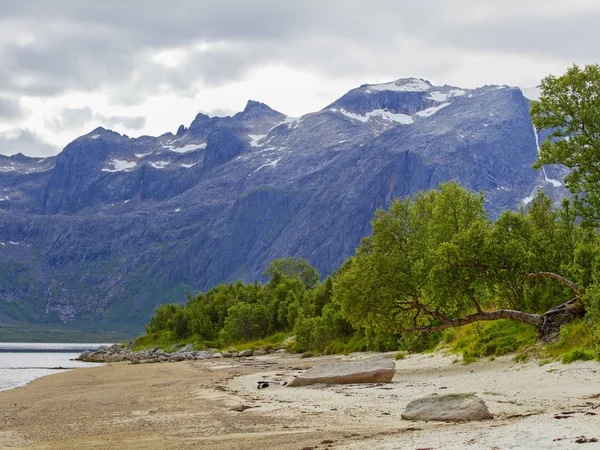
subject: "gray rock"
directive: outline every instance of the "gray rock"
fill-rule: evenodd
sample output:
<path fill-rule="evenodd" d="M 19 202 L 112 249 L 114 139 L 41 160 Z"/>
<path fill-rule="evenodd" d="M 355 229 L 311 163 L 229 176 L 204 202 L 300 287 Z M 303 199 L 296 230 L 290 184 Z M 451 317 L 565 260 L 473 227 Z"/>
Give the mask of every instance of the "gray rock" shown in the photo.
<path fill-rule="evenodd" d="M 193 344 L 188 344 L 183 347 L 177 350 L 176 353 L 186 353 L 192 351 L 193 347 Z"/>
<path fill-rule="evenodd" d="M 294 378 L 287 386 L 290 387 L 302 386 L 321 383 L 332 384 L 371 383 L 378 383 L 391 382 L 395 372 L 395 365 L 394 361 L 388 358 L 377 357 L 359 361 L 345 362 L 338 362 L 319 365 Z"/>
<path fill-rule="evenodd" d="M 253 356 L 261 356 L 268 355 L 268 352 L 264 349 L 258 349 L 253 351 Z"/>
<path fill-rule="evenodd" d="M 79 355 L 78 359 L 81 360 L 86 360 L 86 358 L 88 358 L 91 353 L 90 351 L 85 350 Z"/>
<path fill-rule="evenodd" d="M 213 352 L 212 358 L 224 358 L 224 355 L 222 353 L 218 352 L 214 353 Z"/>
<path fill-rule="evenodd" d="M 446 395 L 434 395 L 418 399 L 409 403 L 401 416 L 404 420 L 440 421 L 449 422 L 471 421 L 480 420 L 489 420 L 493 418 L 484 402 L 473 394 L 450 394 Z"/>
<path fill-rule="evenodd" d="M 160 355 L 162 356 L 158 356 L 158 357 L 153 359 L 154 361 L 159 362 L 165 362 L 169 359 L 167 357 Z"/>
<path fill-rule="evenodd" d="M 229 351 L 222 351 L 221 353 L 224 358 L 230 358 L 232 357 L 232 353 Z"/>
<path fill-rule="evenodd" d="M 112 344 L 108 349 L 108 353 L 115 354 L 121 353 L 122 349 L 119 345 L 115 344 Z"/>
<path fill-rule="evenodd" d="M 238 357 L 248 357 L 253 356 L 254 351 L 252 350 L 254 349 L 247 349 L 242 351 L 237 354 Z"/>
<path fill-rule="evenodd" d="M 99 346 L 96 352 L 99 353 L 107 353 L 109 349 L 109 347 L 105 345 L 100 345 L 102 346 Z"/>

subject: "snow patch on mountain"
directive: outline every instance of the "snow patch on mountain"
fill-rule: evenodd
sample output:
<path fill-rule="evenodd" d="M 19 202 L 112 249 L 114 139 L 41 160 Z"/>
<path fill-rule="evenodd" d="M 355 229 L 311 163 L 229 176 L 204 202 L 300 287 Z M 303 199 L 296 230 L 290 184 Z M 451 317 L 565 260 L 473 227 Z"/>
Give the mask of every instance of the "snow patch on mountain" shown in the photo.
<path fill-rule="evenodd" d="M 402 79 L 392 82 L 379 84 L 369 85 L 366 86 L 366 93 L 372 93 L 382 91 L 409 92 L 424 92 L 434 87 L 427 81 L 422 79 L 410 78 L 408 79 Z"/>
<path fill-rule="evenodd" d="M 206 143 L 202 143 L 198 144 L 196 143 L 192 144 L 188 144 L 181 147 L 173 147 L 172 143 L 165 145 L 163 143 L 163 148 L 164 148 L 177 153 L 185 153 L 197 150 L 205 149 L 207 145 Z"/>
<path fill-rule="evenodd" d="M 549 178 L 546 173 L 545 169 L 542 165 L 542 171 L 544 178 L 546 182 L 551 184 L 555 187 L 559 187 L 563 185 L 562 184 L 561 182 L 557 180 Z M 536 129 L 534 125 L 533 128 L 536 144 L 537 152 L 539 156 L 540 153 L 540 147 L 538 134 Z"/>
<path fill-rule="evenodd" d="M 431 116 L 443 108 L 450 105 L 450 103 L 443 103 L 437 106 L 428 108 L 424 110 L 417 112 L 416 115 L 422 117 L 429 117 Z"/>
<path fill-rule="evenodd" d="M 462 96 L 464 96 L 466 93 L 467 92 L 461 89 L 451 89 L 448 94 L 449 97 Z"/>
<path fill-rule="evenodd" d="M 371 111 L 363 115 L 353 113 L 349 112 L 344 109 L 330 108 L 330 111 L 335 112 L 339 112 L 345 116 L 354 120 L 357 120 L 364 123 L 368 122 L 371 118 L 379 117 L 385 120 L 407 125 L 414 123 L 414 121 L 411 116 L 405 114 L 397 113 L 393 113 L 389 111 L 380 109 Z"/>
<path fill-rule="evenodd" d="M 260 146 L 259 141 L 263 140 L 267 135 L 268 134 L 263 134 L 259 135 L 249 134 L 248 136 L 250 139 L 250 143 L 251 147 L 258 147 Z"/>
<path fill-rule="evenodd" d="M 530 203 L 531 203 L 535 196 L 535 194 L 531 194 L 523 199 L 522 202 L 525 206 L 526 205 Z"/>
<path fill-rule="evenodd" d="M 281 159 L 282 158 L 277 158 L 279 159 L 274 160 L 260 166 L 255 170 L 251 173 L 255 173 L 262 169 L 262 168 L 270 166 L 275 167 L 277 164 Z"/>
<path fill-rule="evenodd" d="M 166 166 L 170 164 L 170 162 L 166 161 L 156 161 L 150 163 L 151 166 L 157 169 L 162 169 L 166 167 Z"/>
<path fill-rule="evenodd" d="M 109 162 L 109 167 L 102 168 L 101 170 L 105 172 L 110 172 L 129 171 L 137 166 L 137 162 L 117 159 L 114 159 Z"/>
<path fill-rule="evenodd" d="M 445 101 L 448 97 L 449 96 L 445 93 L 444 93 L 437 91 L 433 91 L 435 92 L 431 92 L 429 96 L 426 98 L 436 101 L 441 102 Z"/>

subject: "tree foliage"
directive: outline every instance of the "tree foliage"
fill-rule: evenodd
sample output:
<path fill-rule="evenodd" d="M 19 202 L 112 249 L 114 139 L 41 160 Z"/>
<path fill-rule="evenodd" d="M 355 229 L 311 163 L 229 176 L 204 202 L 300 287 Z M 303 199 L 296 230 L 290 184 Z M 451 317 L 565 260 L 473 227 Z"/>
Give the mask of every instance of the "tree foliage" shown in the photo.
<path fill-rule="evenodd" d="M 555 211 L 550 200 L 543 194 L 538 194 L 527 211 L 506 212 L 494 222 L 488 220 L 483 207 L 483 196 L 469 192 L 455 183 L 442 184 L 439 189 L 417 194 L 411 199 L 395 200 L 387 211 L 378 210 L 373 221 L 373 234 L 362 241 L 355 255 L 334 281 L 334 300 L 340 303 L 343 313 L 353 325 L 375 335 L 421 330 L 440 330 L 452 326 L 460 326 L 475 321 L 508 318 L 537 326 L 544 323 L 540 314 L 573 297 L 573 287 L 567 278 L 558 274 L 574 273 L 574 248 L 582 243 L 583 234 L 577 234 L 567 202 L 560 213 Z"/>
<path fill-rule="evenodd" d="M 543 79 L 540 86 L 541 90 L 540 99 L 532 103 L 531 114 L 534 125 L 539 130 L 550 130 L 550 135 L 540 146 L 540 153 L 535 167 L 539 168 L 545 164 L 562 164 L 572 169 L 571 173 L 565 178 L 565 185 L 576 196 L 576 205 L 582 217 L 598 224 L 600 220 L 600 67 L 595 64 L 586 66 L 582 69 L 575 64 L 562 76 L 549 76 Z"/>

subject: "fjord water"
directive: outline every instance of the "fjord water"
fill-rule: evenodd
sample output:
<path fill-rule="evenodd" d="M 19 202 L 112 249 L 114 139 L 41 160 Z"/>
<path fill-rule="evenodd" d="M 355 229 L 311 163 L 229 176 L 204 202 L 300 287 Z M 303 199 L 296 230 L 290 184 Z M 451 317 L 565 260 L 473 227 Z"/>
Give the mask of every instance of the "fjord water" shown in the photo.
<path fill-rule="evenodd" d="M 73 361 L 83 350 L 94 350 L 103 344 L 49 343 L 0 343 L 0 391 L 22 386 L 40 377 L 62 372 L 67 369 L 96 366 L 99 364 Z"/>

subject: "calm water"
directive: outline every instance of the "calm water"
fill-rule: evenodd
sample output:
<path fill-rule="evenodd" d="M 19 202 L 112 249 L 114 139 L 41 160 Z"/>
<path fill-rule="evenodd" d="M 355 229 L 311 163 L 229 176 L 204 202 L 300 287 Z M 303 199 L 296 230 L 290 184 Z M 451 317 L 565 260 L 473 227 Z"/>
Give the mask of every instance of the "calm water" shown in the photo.
<path fill-rule="evenodd" d="M 81 367 L 91 367 L 99 365 L 94 363 L 87 363 L 70 360 L 76 357 L 84 350 L 96 350 L 101 344 L 64 344 L 46 343 L 42 344 L 34 343 L 0 343 L 0 391 L 24 385 L 39 377 L 61 372 L 65 369 L 71 369 Z"/>

